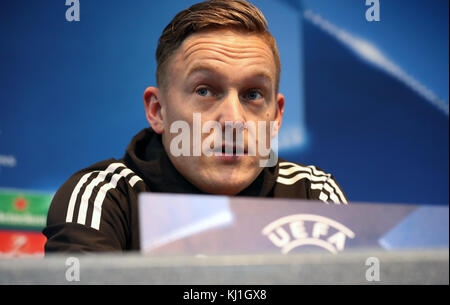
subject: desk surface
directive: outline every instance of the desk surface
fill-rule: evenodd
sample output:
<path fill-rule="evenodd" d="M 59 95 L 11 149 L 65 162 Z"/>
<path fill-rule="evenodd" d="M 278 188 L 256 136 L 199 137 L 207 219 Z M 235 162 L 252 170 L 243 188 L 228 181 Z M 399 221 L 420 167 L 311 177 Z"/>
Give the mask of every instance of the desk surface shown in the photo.
<path fill-rule="evenodd" d="M 449 284 L 449 249 L 438 250 L 410 251 L 383 251 L 366 249 L 356 252 L 351 251 L 335 255 L 319 252 L 283 255 L 279 254 L 261 255 L 201 256 L 143 256 L 137 253 L 119 254 L 72 255 L 79 265 L 79 273 L 80 281 L 67 281 L 66 276 L 75 265 L 73 259 L 59 255 L 42 258 L 0 259 L 0 284 L 137 284 L 202 285 L 209 284 L 214 285 L 317 284 Z M 375 257 L 379 260 L 380 282 L 366 280 L 366 273 L 371 264 L 366 264 L 369 257 Z"/>

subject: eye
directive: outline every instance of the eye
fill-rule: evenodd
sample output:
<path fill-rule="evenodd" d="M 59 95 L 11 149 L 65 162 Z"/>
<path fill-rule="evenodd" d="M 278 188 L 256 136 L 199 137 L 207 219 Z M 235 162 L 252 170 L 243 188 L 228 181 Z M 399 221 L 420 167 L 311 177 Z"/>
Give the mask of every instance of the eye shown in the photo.
<path fill-rule="evenodd" d="M 205 97 L 210 96 L 212 96 L 212 94 L 210 90 L 206 88 L 200 88 L 196 90 L 196 93 L 201 96 Z"/>
<path fill-rule="evenodd" d="M 256 90 L 252 90 L 248 92 L 245 96 L 246 99 L 251 100 L 257 100 L 262 98 L 263 97 L 261 93 Z"/>

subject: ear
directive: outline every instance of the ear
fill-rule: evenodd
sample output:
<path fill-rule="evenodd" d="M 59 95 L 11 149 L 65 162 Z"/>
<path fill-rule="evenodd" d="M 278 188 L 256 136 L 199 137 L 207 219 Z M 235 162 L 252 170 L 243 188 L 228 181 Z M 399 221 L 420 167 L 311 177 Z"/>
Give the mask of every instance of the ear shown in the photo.
<path fill-rule="evenodd" d="M 147 121 L 148 121 L 152 128 L 156 133 L 161 134 L 164 129 L 161 98 L 160 90 L 155 87 L 149 87 L 145 89 L 143 100 L 144 98 L 144 104 Z"/>
<path fill-rule="evenodd" d="M 276 123 L 275 125 L 274 123 L 274 128 L 272 136 L 274 137 L 278 135 L 279 129 L 280 131 L 283 116 L 284 112 L 284 108 L 285 100 L 283 95 L 279 93 L 277 94 L 276 105 L 276 111 L 274 120 Z"/>

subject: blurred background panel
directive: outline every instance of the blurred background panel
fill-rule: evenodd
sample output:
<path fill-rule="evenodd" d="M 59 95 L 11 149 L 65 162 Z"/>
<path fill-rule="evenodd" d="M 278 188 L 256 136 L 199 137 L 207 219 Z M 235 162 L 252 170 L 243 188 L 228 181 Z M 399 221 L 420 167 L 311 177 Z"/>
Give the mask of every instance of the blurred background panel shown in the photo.
<path fill-rule="evenodd" d="M 279 139 L 279 156 L 305 164 L 313 164 L 333 174 L 352 201 L 434 204 L 449 205 L 448 85 L 448 0 L 380 1 L 380 21 L 367 22 L 366 11 L 372 7 L 363 0 L 260 0 L 252 2 L 263 10 L 279 46 L 282 63 L 281 91 L 286 97 L 285 117 Z M 73 173 L 98 161 L 112 157 L 120 158 L 133 135 L 149 124 L 145 119 L 142 97 L 145 87 L 155 85 L 155 51 L 158 38 L 165 26 L 177 12 L 196 2 L 184 0 L 152 1 L 80 1 L 80 21 L 67 22 L 65 1 L 43 1 L 7 0 L 0 5 L 0 189 L 10 192 L 36 191 L 51 195 Z"/>
<path fill-rule="evenodd" d="M 368 22 L 364 12 L 372 7 L 365 5 L 366 1 L 347 0 L 343 1 L 305 0 L 303 4 L 303 31 L 305 123 L 309 141 L 304 151 L 296 155 L 292 153 L 291 158 L 303 162 L 317 164 L 334 173 L 351 200 L 365 201 L 417 203 L 425 204 L 432 203 L 448 204 L 449 151 L 448 130 L 448 1 L 380 1 L 380 22 Z"/>

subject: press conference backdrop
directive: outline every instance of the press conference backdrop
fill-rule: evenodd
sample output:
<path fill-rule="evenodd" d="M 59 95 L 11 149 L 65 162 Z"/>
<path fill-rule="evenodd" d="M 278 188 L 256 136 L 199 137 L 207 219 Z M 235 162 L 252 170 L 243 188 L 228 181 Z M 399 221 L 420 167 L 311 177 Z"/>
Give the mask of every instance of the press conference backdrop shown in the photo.
<path fill-rule="evenodd" d="M 259 0 L 253 2 L 263 11 L 279 46 L 282 62 L 281 91 L 286 97 L 285 114 L 279 140 L 280 156 L 293 161 L 316 165 L 334 174 L 351 201 L 432 204 L 448 204 L 449 149 L 448 134 L 448 0 L 380 1 L 379 21 L 367 21 L 365 0 Z M 149 124 L 145 119 L 142 99 L 144 88 L 155 84 L 155 52 L 157 40 L 164 27 L 177 12 L 197 1 L 182 0 L 152 1 L 80 1 L 80 21 L 66 21 L 66 0 L 43 1 L 7 0 L 0 3 L 0 186 L 3 190 L 17 192 L 19 201 L 30 192 L 34 195 L 51 196 L 71 174 L 100 160 L 122 156 L 131 137 Z"/>

